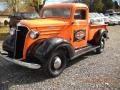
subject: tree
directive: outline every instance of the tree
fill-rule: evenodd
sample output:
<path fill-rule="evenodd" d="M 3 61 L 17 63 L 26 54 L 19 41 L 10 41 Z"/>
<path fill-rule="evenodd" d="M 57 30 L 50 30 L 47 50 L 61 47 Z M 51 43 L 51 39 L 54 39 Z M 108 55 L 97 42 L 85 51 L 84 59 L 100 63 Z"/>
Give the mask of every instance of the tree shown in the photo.
<path fill-rule="evenodd" d="M 86 0 L 84 1 L 85 3 L 86 4 L 89 6 L 91 12 L 102 12 L 104 4 L 103 5 L 102 0 Z"/>
<path fill-rule="evenodd" d="M 104 4 L 103 9 L 105 11 L 113 8 L 113 1 L 111 0 L 102 0 L 103 4 Z"/>
<path fill-rule="evenodd" d="M 13 12 L 17 12 L 18 11 L 19 3 L 20 5 L 20 0 L 5 0 L 7 3 L 9 8 L 13 8 L 12 9 Z"/>
<path fill-rule="evenodd" d="M 18 12 L 20 8 L 24 7 L 25 6 L 30 6 L 34 7 L 37 12 L 39 12 L 44 5 L 46 0 L 5 0 L 7 3 L 9 8 L 12 8 L 13 13 L 14 12 Z M 21 1 L 26 2 L 28 2 L 22 5 Z"/>
<path fill-rule="evenodd" d="M 94 12 L 102 12 L 103 10 L 104 3 L 103 5 L 102 0 L 94 0 L 94 5 L 93 3 L 94 8 Z"/>
<path fill-rule="evenodd" d="M 119 9 L 119 6 L 117 1 L 115 1 L 114 4 L 115 9 Z"/>
<path fill-rule="evenodd" d="M 84 3 L 89 7 L 90 11 L 93 11 L 94 6 L 93 8 L 92 4 L 93 2 L 90 1 L 90 0 L 84 0 Z"/>
<path fill-rule="evenodd" d="M 44 5 L 46 0 L 30 0 L 30 6 L 33 6 L 38 13 L 42 8 Z"/>
<path fill-rule="evenodd" d="M 88 5 L 89 7 L 90 5 L 90 0 L 84 0 L 84 3 Z"/>

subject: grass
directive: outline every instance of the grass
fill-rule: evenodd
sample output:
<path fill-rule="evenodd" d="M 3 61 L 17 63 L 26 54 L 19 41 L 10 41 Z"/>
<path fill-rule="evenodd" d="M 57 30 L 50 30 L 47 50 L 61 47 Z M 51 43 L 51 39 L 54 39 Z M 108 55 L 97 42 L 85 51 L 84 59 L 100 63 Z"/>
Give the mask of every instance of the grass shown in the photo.
<path fill-rule="evenodd" d="M 3 33 L 9 33 L 9 27 L 5 26 L 1 26 L 3 27 L 0 27 L 0 34 Z"/>
<path fill-rule="evenodd" d="M 3 26 L 1 27 L 0 28 L 0 40 L 4 40 L 5 38 L 9 33 L 9 27 Z"/>

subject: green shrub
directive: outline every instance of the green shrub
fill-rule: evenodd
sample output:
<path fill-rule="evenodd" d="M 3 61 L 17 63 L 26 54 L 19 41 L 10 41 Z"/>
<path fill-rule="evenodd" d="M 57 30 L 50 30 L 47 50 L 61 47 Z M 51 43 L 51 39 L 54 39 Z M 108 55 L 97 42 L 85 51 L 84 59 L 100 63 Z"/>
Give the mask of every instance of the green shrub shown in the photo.
<path fill-rule="evenodd" d="M 2 26 L 1 28 L 0 26 L 0 40 L 4 40 L 5 38 L 9 33 L 9 27 Z"/>

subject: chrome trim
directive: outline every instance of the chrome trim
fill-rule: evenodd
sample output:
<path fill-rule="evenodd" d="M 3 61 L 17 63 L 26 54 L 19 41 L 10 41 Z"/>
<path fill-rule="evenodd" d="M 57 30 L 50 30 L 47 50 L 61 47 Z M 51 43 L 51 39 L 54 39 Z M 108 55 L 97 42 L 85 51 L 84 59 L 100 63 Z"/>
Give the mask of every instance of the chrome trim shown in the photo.
<path fill-rule="evenodd" d="M 13 59 L 1 54 L 0 52 L 0 57 L 6 60 L 7 61 L 11 62 L 18 65 L 32 69 L 37 69 L 41 68 L 41 65 L 33 63 L 29 63 L 21 61 L 23 59 Z"/>
<path fill-rule="evenodd" d="M 15 31 L 15 40 L 14 44 L 15 42 L 14 47 L 15 47 L 14 50 L 14 59 L 16 55 L 16 46 L 17 38 L 17 34 L 18 26 Z"/>
<path fill-rule="evenodd" d="M 54 67 L 55 69 L 59 69 L 61 67 L 62 63 L 62 61 L 60 57 L 56 56 L 55 59 L 54 63 Z"/>

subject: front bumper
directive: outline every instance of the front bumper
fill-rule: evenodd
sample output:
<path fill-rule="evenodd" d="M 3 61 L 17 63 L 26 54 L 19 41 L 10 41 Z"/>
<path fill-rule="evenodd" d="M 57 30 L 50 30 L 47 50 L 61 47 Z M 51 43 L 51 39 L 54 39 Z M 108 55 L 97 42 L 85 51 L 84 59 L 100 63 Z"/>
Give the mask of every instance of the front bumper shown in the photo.
<path fill-rule="evenodd" d="M 22 59 L 13 59 L 8 57 L 4 54 L 0 52 L 0 57 L 7 61 L 11 62 L 18 65 L 32 69 L 37 69 L 41 68 L 41 65 L 33 63 L 30 63 L 22 61 Z"/>

